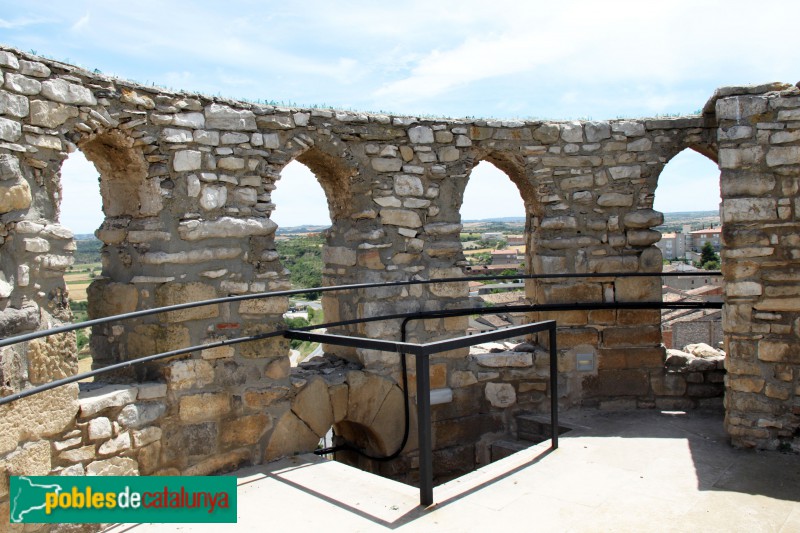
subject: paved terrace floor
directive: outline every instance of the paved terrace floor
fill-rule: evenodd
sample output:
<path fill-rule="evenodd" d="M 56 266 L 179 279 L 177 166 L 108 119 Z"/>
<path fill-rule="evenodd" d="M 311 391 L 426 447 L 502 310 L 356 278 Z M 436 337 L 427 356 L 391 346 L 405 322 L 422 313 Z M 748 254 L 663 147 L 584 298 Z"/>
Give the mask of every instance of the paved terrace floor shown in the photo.
<path fill-rule="evenodd" d="M 562 414 L 562 422 L 577 428 L 561 437 L 559 449 L 550 453 L 548 441 L 434 489 L 435 504 L 425 510 L 418 506 L 418 489 L 332 462 L 305 455 L 239 471 L 238 525 L 163 525 L 115 526 L 111 531 L 136 533 L 173 531 L 192 532 L 246 531 L 301 532 L 362 532 L 383 531 L 414 532 L 525 531 L 591 532 L 606 531 L 685 531 L 800 532 L 800 455 L 732 449 L 726 442 L 721 412 L 612 412 L 584 411 Z"/>

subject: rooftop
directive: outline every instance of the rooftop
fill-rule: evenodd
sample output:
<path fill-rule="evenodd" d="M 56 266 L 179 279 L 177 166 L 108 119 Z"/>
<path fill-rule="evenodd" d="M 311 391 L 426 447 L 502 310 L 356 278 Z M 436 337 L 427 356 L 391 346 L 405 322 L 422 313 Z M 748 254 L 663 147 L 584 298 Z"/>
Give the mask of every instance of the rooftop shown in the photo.
<path fill-rule="evenodd" d="M 735 449 L 728 446 L 720 410 L 699 410 L 688 412 L 645 411 L 611 412 L 584 410 L 562 414 L 562 423 L 575 429 L 561 436 L 559 449 L 550 452 L 549 441 L 532 447 L 434 489 L 434 504 L 427 508 L 418 507 L 418 489 L 311 455 L 303 455 L 237 471 L 239 524 L 214 524 L 114 526 L 110 531 L 153 532 L 180 530 L 184 532 L 261 530 L 284 531 L 455 531 L 491 531 L 518 530 L 557 531 L 764 531 L 787 532 L 800 530 L 800 463 L 796 455 Z"/>

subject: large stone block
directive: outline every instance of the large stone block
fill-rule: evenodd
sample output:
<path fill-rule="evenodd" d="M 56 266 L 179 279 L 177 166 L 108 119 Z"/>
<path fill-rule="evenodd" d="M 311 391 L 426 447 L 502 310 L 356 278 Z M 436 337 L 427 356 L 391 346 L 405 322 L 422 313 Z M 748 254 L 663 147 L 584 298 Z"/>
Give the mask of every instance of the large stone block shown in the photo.
<path fill-rule="evenodd" d="M 18 400 L 10 404 L 0 406 L 0 455 L 7 453 L 15 448 L 21 440 L 37 440 L 43 437 L 49 437 L 61 432 L 72 424 L 78 411 L 77 396 L 78 387 L 75 383 L 57 388 Z"/>
<path fill-rule="evenodd" d="M 264 453 L 264 460 L 268 461 L 295 454 L 313 451 L 321 438 L 291 411 L 286 411 L 275 425 Z"/>
<path fill-rule="evenodd" d="M 160 307 L 212 299 L 217 297 L 216 289 L 210 285 L 198 282 L 189 283 L 167 283 L 160 286 L 156 289 L 156 305 Z M 217 304 L 198 307 L 168 312 L 165 316 L 168 322 L 177 322 L 214 318 L 220 314 Z"/>
<path fill-rule="evenodd" d="M 35 384 L 40 384 L 74 375 L 78 372 L 76 338 L 74 332 L 69 332 L 31 341 L 28 346 L 29 381 Z"/>
<path fill-rule="evenodd" d="M 512 406 L 516 403 L 516 391 L 512 385 L 508 383 L 487 383 L 485 389 L 485 396 L 492 406 L 499 408 L 504 408 Z"/>
<path fill-rule="evenodd" d="M 635 302 L 639 301 L 650 302 L 656 302 L 661 300 L 661 280 L 658 278 L 619 278 L 614 281 L 615 295 L 616 302 Z"/>
<path fill-rule="evenodd" d="M 601 283 L 576 282 L 567 284 L 550 284 L 541 286 L 543 297 L 539 299 L 543 303 L 555 304 L 558 303 L 572 303 L 585 302 L 590 303 L 603 301 L 603 292 Z"/>
<path fill-rule="evenodd" d="M 310 380 L 304 388 L 296 395 L 291 404 L 292 411 L 313 431 L 321 438 L 326 434 L 333 424 L 333 414 L 327 385 L 323 379 L 318 377 Z"/>
<path fill-rule="evenodd" d="M 32 200 L 30 187 L 25 180 L 20 179 L 15 182 L 7 182 L 0 185 L 0 214 L 2 214 L 17 210 L 27 209 L 31 204 Z"/>
<path fill-rule="evenodd" d="M 237 110 L 227 106 L 215 103 L 213 103 L 205 108 L 205 127 L 209 129 L 232 130 L 257 130 L 256 118 L 252 111 L 246 110 Z"/>
<path fill-rule="evenodd" d="M 180 397 L 179 406 L 179 413 L 181 421 L 192 423 L 215 419 L 219 418 L 231 411 L 231 405 L 230 396 L 226 393 L 202 393 Z"/>
<path fill-rule="evenodd" d="M 635 369 L 630 369 L 626 370 L 617 370 L 599 371 L 596 376 L 587 376 L 583 381 L 583 389 L 586 396 L 590 397 L 629 396 L 644 396 L 648 394 L 649 390 L 649 381 L 647 371 Z"/>
<path fill-rule="evenodd" d="M 91 106 L 96 105 L 97 102 L 90 89 L 67 81 L 62 79 L 53 79 L 42 82 L 41 91 L 42 95 L 58 103 L 76 105 L 87 105 Z"/>
<path fill-rule="evenodd" d="M 269 414 L 258 414 L 245 416 L 223 421 L 221 435 L 221 440 L 224 445 L 233 446 L 248 446 L 258 443 L 265 432 L 272 428 L 272 418 Z"/>
<path fill-rule="evenodd" d="M 277 228 L 277 224 L 268 218 L 244 218 L 222 217 L 216 220 L 209 221 L 191 220 L 181 222 L 178 227 L 178 232 L 182 240 L 194 241 L 217 238 L 234 239 L 256 236 L 264 236 L 273 234 Z"/>
<path fill-rule="evenodd" d="M 605 347 L 628 346 L 638 346 L 657 345 L 661 343 L 661 332 L 659 326 L 643 326 L 639 327 L 613 327 L 604 329 L 602 333 L 602 342 Z"/>
<path fill-rule="evenodd" d="M 92 282 L 87 289 L 89 303 L 88 314 L 90 318 L 99 318 L 133 312 L 137 309 L 138 301 L 138 288 L 133 284 L 119 283 L 104 279 Z"/>

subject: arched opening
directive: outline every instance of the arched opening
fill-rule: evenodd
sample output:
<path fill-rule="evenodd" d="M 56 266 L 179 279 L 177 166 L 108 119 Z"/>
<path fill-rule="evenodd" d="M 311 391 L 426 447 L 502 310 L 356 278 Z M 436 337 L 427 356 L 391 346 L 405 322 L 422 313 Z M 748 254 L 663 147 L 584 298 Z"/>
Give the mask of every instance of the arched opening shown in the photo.
<path fill-rule="evenodd" d="M 140 273 L 142 266 L 134 261 L 136 244 L 128 239 L 129 232 L 142 229 L 143 219 L 153 219 L 161 213 L 163 206 L 159 177 L 149 177 L 149 165 L 139 147 L 134 146 L 135 140 L 124 132 L 112 130 L 86 136 L 77 142 L 78 147 L 99 174 L 99 193 L 102 203 L 102 222 L 96 232 L 99 243 L 101 267 L 95 274 L 86 290 L 88 318 L 97 318 L 135 311 L 139 305 L 138 289 L 130 281 Z M 91 343 L 92 367 L 98 367 L 155 352 L 155 350 L 133 349 L 130 333 L 137 326 L 128 321 L 124 326 L 125 334 L 119 335 L 119 325 L 111 324 L 92 327 Z M 159 321 L 157 317 L 141 321 Z"/>
<path fill-rule="evenodd" d="M 502 159 L 488 157 L 474 167 L 464 190 L 460 212 L 462 225 L 460 236 L 467 264 L 464 269 L 466 276 L 524 274 L 531 271 L 528 248 L 530 241 L 528 211 L 519 186 L 520 179 L 512 181 L 511 175 L 517 176 L 519 170 L 510 163 Z M 524 302 L 526 297 L 523 279 L 470 281 L 470 299 L 476 307 L 489 307 L 499 305 L 511 305 Z M 511 313 L 498 315 L 475 315 L 469 319 L 468 333 L 476 333 L 521 323 L 525 319 L 524 315 Z"/>
<path fill-rule="evenodd" d="M 324 265 L 323 251 L 332 223 L 326 195 L 314 173 L 305 165 L 295 160 L 282 169 L 279 185 L 272 196 L 272 201 L 276 206 L 271 217 L 279 226 L 275 239 L 275 246 L 281 262 L 288 270 L 292 288 L 309 288 L 322 286 Z M 290 327 L 300 327 L 324 322 L 324 312 L 322 308 L 320 293 L 311 293 L 290 299 L 289 311 L 283 316 Z M 321 354 L 321 346 L 317 343 L 293 340 L 290 344 L 290 361 L 293 368 L 306 359 Z"/>
<path fill-rule="evenodd" d="M 720 204 L 719 169 L 713 161 L 691 149 L 685 149 L 669 161 L 659 176 L 653 207 L 664 214 L 664 223 L 657 228 L 663 235 L 657 246 L 662 252 L 664 272 L 679 271 L 696 271 L 698 276 L 680 277 L 664 277 L 662 293 L 664 301 L 722 301 L 722 278 L 704 275 L 703 270 L 719 270 L 722 229 L 719 208 Z M 719 349 L 722 341 L 721 317 L 719 311 L 701 310 L 692 312 L 665 310 L 662 317 L 662 336 L 667 348 L 681 349 L 687 345 L 701 342 Z"/>
<path fill-rule="evenodd" d="M 280 226 L 275 237 L 283 242 L 276 247 L 295 285 L 307 287 L 336 285 L 351 283 L 357 279 L 354 267 L 357 263 L 356 240 L 363 237 L 364 220 L 349 216 L 355 208 L 350 193 L 351 178 L 357 171 L 348 167 L 339 159 L 314 147 L 296 156 L 295 160 L 282 169 L 281 178 L 273 195 L 275 207 L 272 217 Z M 316 323 L 336 321 L 341 317 L 355 317 L 357 308 L 354 300 L 327 293 L 314 293 L 306 304 L 313 309 L 311 321 Z M 320 355 L 323 351 L 351 360 L 356 360 L 355 350 L 341 347 L 306 345 L 301 350 L 309 355 Z M 293 225 L 297 232 L 293 235 L 286 231 L 286 223 Z M 341 333 L 350 330 L 336 329 Z"/>
<path fill-rule="evenodd" d="M 101 252 L 102 243 L 96 238 L 94 231 L 102 224 L 104 217 L 99 185 L 99 172 L 81 151 L 75 151 L 68 156 L 61 166 L 61 184 L 60 223 L 74 232 L 75 248 L 73 255 L 73 264 L 67 268 L 64 278 L 69 298 L 69 305 L 73 315 L 73 322 L 82 322 L 88 319 L 88 289 L 93 280 L 102 273 Z M 92 361 L 90 346 L 91 332 L 89 328 L 77 331 L 77 340 L 78 372 L 84 372 L 91 369 Z"/>

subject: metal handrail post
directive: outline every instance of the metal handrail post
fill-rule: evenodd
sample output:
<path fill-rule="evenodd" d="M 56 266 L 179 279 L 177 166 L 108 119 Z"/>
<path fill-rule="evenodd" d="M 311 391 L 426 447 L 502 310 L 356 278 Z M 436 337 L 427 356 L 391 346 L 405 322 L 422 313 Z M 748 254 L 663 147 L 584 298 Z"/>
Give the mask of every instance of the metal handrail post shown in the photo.
<path fill-rule="evenodd" d="M 418 430 L 420 488 L 420 505 L 427 506 L 433 504 L 433 473 L 432 440 L 429 363 L 429 354 L 418 354 L 415 356 L 416 362 L 417 390 Z"/>
<path fill-rule="evenodd" d="M 552 324 L 549 331 L 550 367 L 551 410 L 551 443 L 552 449 L 557 449 L 559 432 L 558 421 L 558 363 L 557 358 L 558 354 L 556 345 L 557 329 L 556 324 Z"/>

